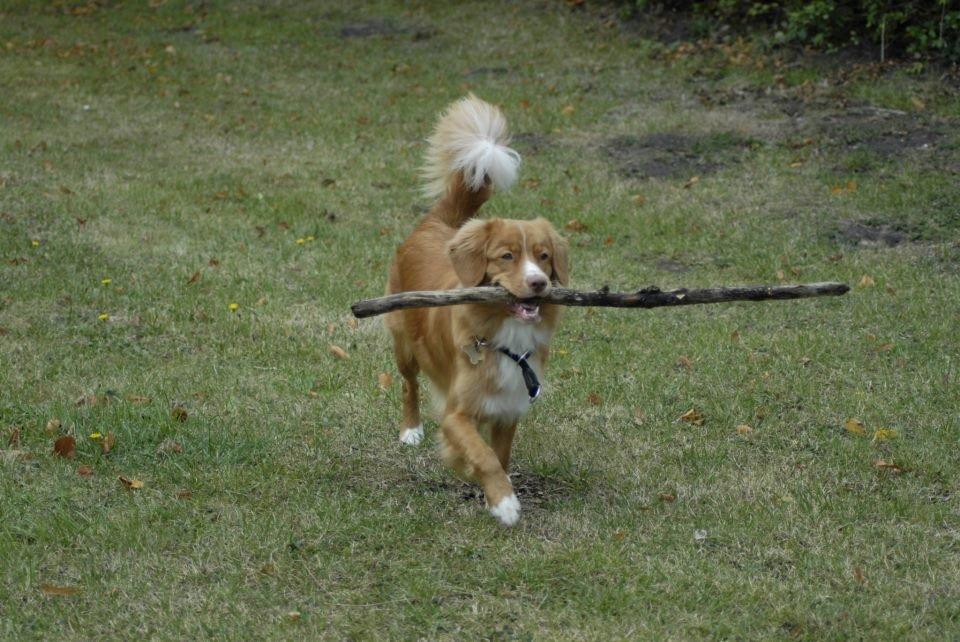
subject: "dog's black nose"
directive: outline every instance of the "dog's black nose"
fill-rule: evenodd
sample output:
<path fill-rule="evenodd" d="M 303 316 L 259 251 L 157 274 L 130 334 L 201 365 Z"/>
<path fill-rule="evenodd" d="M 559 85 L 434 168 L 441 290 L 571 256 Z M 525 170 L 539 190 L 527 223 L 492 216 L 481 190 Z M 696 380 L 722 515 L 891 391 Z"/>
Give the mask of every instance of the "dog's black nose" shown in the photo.
<path fill-rule="evenodd" d="M 531 278 L 527 280 L 527 284 L 536 294 L 540 294 L 547 288 L 548 284 L 548 280 L 543 276 L 537 276 Z"/>

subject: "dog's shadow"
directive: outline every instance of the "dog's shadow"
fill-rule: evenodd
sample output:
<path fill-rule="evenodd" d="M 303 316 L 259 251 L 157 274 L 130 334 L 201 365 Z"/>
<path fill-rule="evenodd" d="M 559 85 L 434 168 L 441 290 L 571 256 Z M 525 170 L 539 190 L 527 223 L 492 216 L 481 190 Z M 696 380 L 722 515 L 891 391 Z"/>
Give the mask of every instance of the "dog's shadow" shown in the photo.
<path fill-rule="evenodd" d="M 525 510 L 542 506 L 555 501 L 561 501 L 583 493 L 583 480 L 573 480 L 553 475 L 549 476 L 525 469 L 511 471 L 510 478 L 515 491 Z M 442 493 L 456 496 L 460 501 L 473 501 L 484 502 L 484 492 L 478 485 L 451 477 L 444 479 L 427 478 L 412 472 L 405 481 L 423 493 Z"/>

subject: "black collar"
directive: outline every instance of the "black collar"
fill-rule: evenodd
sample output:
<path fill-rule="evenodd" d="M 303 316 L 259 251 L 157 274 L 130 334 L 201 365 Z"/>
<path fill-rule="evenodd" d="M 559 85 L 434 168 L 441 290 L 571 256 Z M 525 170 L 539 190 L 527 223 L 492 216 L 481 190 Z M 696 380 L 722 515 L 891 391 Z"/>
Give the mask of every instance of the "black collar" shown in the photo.
<path fill-rule="evenodd" d="M 541 392 L 541 385 L 535 372 L 526 359 L 530 356 L 530 352 L 527 352 L 522 355 L 518 355 L 506 348 L 499 348 L 499 351 L 507 356 L 512 360 L 517 363 L 520 368 L 526 389 L 531 403 L 537 399 Z"/>

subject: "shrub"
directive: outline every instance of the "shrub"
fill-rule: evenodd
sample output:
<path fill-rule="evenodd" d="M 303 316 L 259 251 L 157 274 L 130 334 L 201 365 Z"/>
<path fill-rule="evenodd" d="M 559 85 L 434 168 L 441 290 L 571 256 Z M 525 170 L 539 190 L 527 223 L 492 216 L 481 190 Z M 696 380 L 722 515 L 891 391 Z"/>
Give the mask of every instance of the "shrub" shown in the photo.
<path fill-rule="evenodd" d="M 696 23 L 704 33 L 724 23 L 736 31 L 761 28 L 771 30 L 775 41 L 782 43 L 795 43 L 823 49 L 866 44 L 875 46 L 881 58 L 912 56 L 926 58 L 937 58 L 956 62 L 960 61 L 960 0 L 678 0 L 660 3 L 649 0 L 635 0 L 640 10 L 661 9 L 690 12 L 697 18 Z"/>

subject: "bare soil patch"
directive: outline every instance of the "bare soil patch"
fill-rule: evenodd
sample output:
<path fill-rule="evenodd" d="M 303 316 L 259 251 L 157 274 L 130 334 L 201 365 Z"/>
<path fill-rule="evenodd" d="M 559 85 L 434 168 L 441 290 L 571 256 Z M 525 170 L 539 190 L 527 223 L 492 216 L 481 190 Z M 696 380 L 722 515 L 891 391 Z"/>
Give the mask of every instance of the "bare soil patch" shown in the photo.
<path fill-rule="evenodd" d="M 630 136 L 615 137 L 604 144 L 603 151 L 624 177 L 642 179 L 683 179 L 712 173 L 727 164 L 737 162 L 742 154 L 751 148 L 753 142 L 735 133 L 723 132 L 704 135 L 673 132 L 657 132 L 640 137 Z"/>

